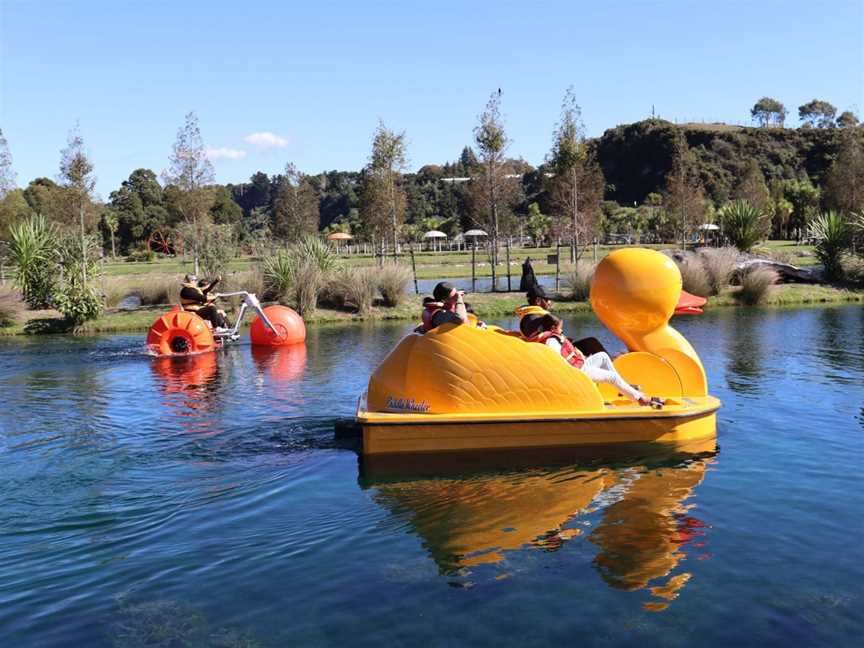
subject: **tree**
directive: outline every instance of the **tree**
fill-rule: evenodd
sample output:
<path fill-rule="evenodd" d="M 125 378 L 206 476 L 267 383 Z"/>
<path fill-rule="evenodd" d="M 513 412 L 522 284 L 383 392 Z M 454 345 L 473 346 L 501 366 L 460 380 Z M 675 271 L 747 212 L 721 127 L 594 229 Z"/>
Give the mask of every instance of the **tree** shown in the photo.
<path fill-rule="evenodd" d="M 109 209 L 104 212 L 102 219 L 105 227 L 108 231 L 110 236 L 112 259 L 116 259 L 115 236 L 119 223 L 118 214 L 114 211 Z"/>
<path fill-rule="evenodd" d="M 699 223 L 705 211 L 705 200 L 703 187 L 699 177 L 695 162 L 685 140 L 679 135 L 676 140 L 674 148 L 672 168 L 666 177 L 666 188 L 664 198 L 664 204 L 674 227 L 676 239 L 683 243 L 692 235 Z"/>
<path fill-rule="evenodd" d="M 294 164 L 288 163 L 278 186 L 277 193 L 272 212 L 271 227 L 275 236 L 290 241 L 298 240 L 306 235 L 315 234 L 318 230 L 320 216 L 318 195 L 307 176 L 299 171 Z"/>
<path fill-rule="evenodd" d="M 812 219 L 818 210 L 821 199 L 821 190 L 812 184 L 808 178 L 801 180 L 791 180 L 783 183 L 783 197 L 792 204 L 792 212 L 787 221 L 787 227 L 786 238 L 791 239 L 794 233 L 795 238 L 800 239 Z"/>
<path fill-rule="evenodd" d="M 382 120 L 375 131 L 368 168 L 368 189 L 370 193 L 368 204 L 375 209 L 384 210 L 392 239 L 394 258 L 398 251 L 398 235 L 399 227 L 404 220 L 406 201 L 405 191 L 401 184 L 401 175 L 407 165 L 405 138 L 405 132 L 397 133 L 387 128 Z M 383 264 L 383 232 L 381 232 L 382 260 Z"/>
<path fill-rule="evenodd" d="M 766 211 L 771 220 L 771 232 L 773 237 L 780 238 L 788 231 L 788 225 L 789 219 L 794 209 L 793 204 L 783 196 L 783 183 L 772 183 L 771 196 L 766 206 Z"/>
<path fill-rule="evenodd" d="M 551 223 L 551 217 L 541 213 L 540 208 L 537 202 L 532 202 L 528 208 L 528 215 L 526 223 L 526 228 L 536 247 L 539 247 L 548 234 Z"/>
<path fill-rule="evenodd" d="M 744 172 L 733 192 L 733 197 L 747 202 L 761 211 L 765 210 L 771 197 L 762 172 L 757 162 L 751 159 L 746 163 Z"/>
<path fill-rule="evenodd" d="M 476 155 L 473 149 L 469 146 L 465 146 L 460 154 L 459 163 L 463 175 L 469 175 L 479 163 Z"/>
<path fill-rule="evenodd" d="M 579 237 L 580 229 L 579 200 L 580 196 L 579 187 L 587 156 L 584 129 L 581 119 L 581 110 L 576 100 L 572 85 L 567 90 L 562 104 L 561 119 L 555 130 L 553 147 L 550 156 L 551 166 L 555 174 L 553 181 L 553 195 L 558 199 L 554 201 L 560 214 L 570 216 L 571 252 L 570 257 L 571 263 L 575 263 L 579 255 Z"/>
<path fill-rule="evenodd" d="M 33 212 L 47 216 L 58 213 L 61 211 L 64 200 L 64 193 L 63 188 L 49 178 L 41 177 L 35 179 L 30 182 L 23 192 L 23 196 L 26 201 Z"/>
<path fill-rule="evenodd" d="M 96 179 L 93 174 L 94 168 L 86 154 L 83 140 L 77 124 L 70 133 L 67 142 L 67 147 L 61 151 L 60 178 L 67 190 L 70 207 L 72 212 L 77 212 L 80 228 L 80 247 L 81 251 L 80 280 L 83 292 L 87 291 L 89 261 L 88 256 L 88 244 L 85 225 L 85 212 L 93 210 L 91 196 L 95 186 Z"/>
<path fill-rule="evenodd" d="M 132 172 L 127 180 L 123 181 L 120 188 L 110 193 L 110 209 L 117 214 L 118 223 L 116 236 L 119 240 L 121 251 L 128 250 L 132 245 L 145 240 L 156 230 L 165 228 L 169 222 L 169 214 L 165 207 L 165 200 L 163 190 L 154 172 L 148 169 L 139 168 Z"/>
<path fill-rule="evenodd" d="M 8 143 L 3 134 L 2 129 L 0 129 L 0 200 L 3 200 L 10 191 L 16 188 L 16 179 L 17 175 L 14 171 L 12 165 L 12 157 L 9 148 Z"/>
<path fill-rule="evenodd" d="M 844 132 L 837 157 L 830 168 L 827 175 L 823 191 L 823 199 L 827 206 L 837 210 L 842 213 L 864 212 L 864 143 L 860 134 L 853 131 Z"/>
<path fill-rule="evenodd" d="M 491 229 L 492 261 L 492 288 L 496 289 L 500 220 L 510 208 L 512 203 L 508 196 L 512 193 L 503 166 L 505 153 L 510 143 L 504 129 L 503 120 L 500 112 L 501 94 L 500 90 L 492 93 L 484 111 L 479 117 L 479 123 L 474 130 L 474 139 L 479 152 L 479 167 L 472 176 L 472 192 L 475 217 L 482 222 L 488 223 Z"/>
<path fill-rule="evenodd" d="M 859 121 L 856 115 L 851 111 L 845 111 L 839 115 L 836 120 L 836 126 L 839 128 L 851 128 L 859 125 Z"/>
<path fill-rule="evenodd" d="M 833 105 L 825 101 L 815 99 L 800 106 L 798 110 L 799 114 L 799 118 L 802 122 L 804 127 L 827 128 L 833 128 L 836 109 Z"/>
<path fill-rule="evenodd" d="M 207 156 L 200 130 L 197 116 L 193 111 L 185 115 L 185 124 L 178 131 L 169 161 L 169 168 L 162 176 L 166 184 L 175 186 L 179 191 L 175 206 L 185 222 L 191 226 L 189 230 L 195 261 L 195 272 L 198 273 L 198 250 L 203 234 L 202 228 L 210 222 L 209 213 L 213 203 L 213 195 L 204 189 L 214 182 L 214 169 Z"/>
<path fill-rule="evenodd" d="M 755 103 L 751 111 L 751 117 L 762 127 L 766 127 L 772 124 L 782 127 L 785 121 L 786 113 L 786 108 L 780 101 L 767 97 L 763 97 Z"/>

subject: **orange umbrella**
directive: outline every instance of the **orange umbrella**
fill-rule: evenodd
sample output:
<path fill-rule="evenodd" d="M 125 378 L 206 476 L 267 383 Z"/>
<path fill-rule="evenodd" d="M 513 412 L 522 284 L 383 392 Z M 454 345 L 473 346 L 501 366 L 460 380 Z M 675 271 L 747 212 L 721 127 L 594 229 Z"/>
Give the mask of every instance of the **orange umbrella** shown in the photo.
<path fill-rule="evenodd" d="M 332 241 L 338 241 L 351 240 L 354 238 L 351 235 L 343 232 L 334 232 L 326 236 L 326 239 Z"/>

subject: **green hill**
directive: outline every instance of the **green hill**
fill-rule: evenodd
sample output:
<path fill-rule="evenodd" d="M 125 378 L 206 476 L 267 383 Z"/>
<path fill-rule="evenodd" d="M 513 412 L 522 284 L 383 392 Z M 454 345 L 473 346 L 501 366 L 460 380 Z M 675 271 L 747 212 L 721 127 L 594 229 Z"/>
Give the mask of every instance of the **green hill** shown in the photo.
<path fill-rule="evenodd" d="M 661 191 L 671 166 L 676 137 L 681 133 L 696 158 L 701 178 L 709 197 L 718 205 L 728 198 L 737 179 L 741 177 L 748 162 L 755 159 L 768 182 L 775 179 L 799 179 L 807 177 L 819 185 L 835 157 L 843 129 L 817 129 L 755 128 L 721 124 L 675 124 L 659 119 L 650 119 L 607 130 L 594 144 L 607 184 L 607 198 L 625 205 L 643 202 L 649 193 Z M 864 138 L 864 128 L 858 127 L 855 134 Z"/>

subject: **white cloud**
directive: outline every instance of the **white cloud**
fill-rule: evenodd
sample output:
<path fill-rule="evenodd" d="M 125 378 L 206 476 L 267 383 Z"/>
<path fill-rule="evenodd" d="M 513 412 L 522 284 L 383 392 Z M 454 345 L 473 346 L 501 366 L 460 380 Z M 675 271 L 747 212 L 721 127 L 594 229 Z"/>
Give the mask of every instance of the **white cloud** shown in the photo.
<path fill-rule="evenodd" d="M 235 149 L 226 147 L 214 148 L 210 148 L 208 147 L 206 151 L 207 158 L 210 160 L 218 160 L 222 159 L 237 160 L 245 158 L 247 154 L 246 150 Z"/>
<path fill-rule="evenodd" d="M 260 150 L 279 149 L 288 147 L 288 139 L 277 135 L 271 132 L 261 132 L 251 133 L 243 138 L 245 142 L 255 146 Z"/>

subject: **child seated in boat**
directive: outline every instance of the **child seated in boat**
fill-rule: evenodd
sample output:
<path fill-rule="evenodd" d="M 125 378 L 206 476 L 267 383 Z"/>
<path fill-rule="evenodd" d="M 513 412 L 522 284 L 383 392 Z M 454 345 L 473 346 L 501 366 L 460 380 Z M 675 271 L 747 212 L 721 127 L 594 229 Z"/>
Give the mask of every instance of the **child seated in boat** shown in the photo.
<path fill-rule="evenodd" d="M 424 297 L 423 304 L 422 322 L 416 332 L 427 332 L 445 323 L 464 324 L 476 323 L 471 321 L 464 299 L 464 291 L 457 290 L 453 285 L 447 282 L 439 282 L 433 290 L 433 297 Z"/>
<path fill-rule="evenodd" d="M 548 313 L 537 320 L 537 330 L 527 341 L 541 343 L 556 351 L 573 367 L 582 370 L 593 382 L 611 384 L 630 399 L 637 402 L 641 405 L 649 405 L 657 409 L 662 408 L 663 403 L 662 399 L 647 396 L 633 386 L 627 383 L 614 367 L 612 360 L 606 352 L 599 352 L 586 356 L 581 353 L 563 333 L 563 321 L 559 318 Z"/>

